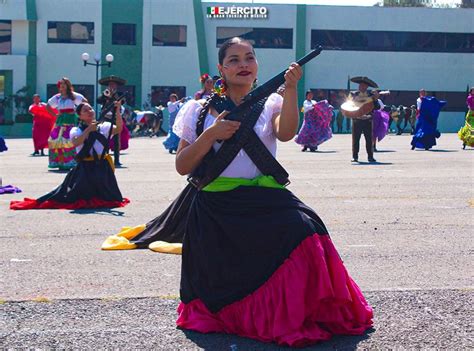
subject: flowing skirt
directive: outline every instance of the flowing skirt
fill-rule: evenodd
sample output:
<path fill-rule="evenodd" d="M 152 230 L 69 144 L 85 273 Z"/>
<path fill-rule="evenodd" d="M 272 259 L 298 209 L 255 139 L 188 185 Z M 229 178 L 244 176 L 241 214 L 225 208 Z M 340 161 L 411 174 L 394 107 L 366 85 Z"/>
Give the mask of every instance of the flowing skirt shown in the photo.
<path fill-rule="evenodd" d="M 45 106 L 32 106 L 29 111 L 34 115 L 33 122 L 33 127 L 32 134 L 34 146 L 35 151 L 41 150 L 48 147 L 48 139 L 55 123 L 54 117 L 50 115 L 47 111 Z"/>
<path fill-rule="evenodd" d="M 466 119 L 465 124 L 458 132 L 458 135 L 465 145 L 472 147 L 474 147 L 474 112 L 473 110 L 469 110 L 466 115 Z"/>
<path fill-rule="evenodd" d="M 296 143 L 307 147 L 314 148 L 328 140 L 332 137 L 332 131 L 330 125 L 332 117 L 332 113 L 333 109 L 331 105 L 329 105 L 325 99 L 315 104 L 314 107 L 305 114 L 303 123 L 299 132 L 295 140 Z"/>
<path fill-rule="evenodd" d="M 64 113 L 59 116 L 53 129 L 51 132 L 48 142 L 49 152 L 49 168 L 69 169 L 73 168 L 76 164 L 75 158 L 76 150 L 70 138 L 70 132 L 77 122 L 77 115 Z"/>
<path fill-rule="evenodd" d="M 373 127 L 372 132 L 373 140 L 380 141 L 387 135 L 388 131 L 389 114 L 385 111 L 375 110 L 373 113 Z"/>
<path fill-rule="evenodd" d="M 177 323 L 179 327 L 205 333 L 214 332 L 230 333 L 263 341 L 299 347 L 330 339 L 333 334 L 359 335 L 372 326 L 372 311 L 355 282 L 351 279 L 336 250 L 321 219 L 308 207 L 287 190 L 261 187 L 240 187 L 234 190 L 225 192 L 198 192 L 190 208 L 184 237 L 179 314 Z"/>
<path fill-rule="evenodd" d="M 43 209 L 71 209 L 94 208 L 106 208 L 123 207 L 130 203 L 128 199 L 122 197 L 112 167 L 114 163 L 108 154 L 106 158 L 97 162 L 92 160 L 85 160 L 78 163 L 67 175 L 62 184 L 52 191 L 47 194 L 35 199 L 26 198 L 22 201 L 11 201 L 9 209 L 16 210 Z"/>
<path fill-rule="evenodd" d="M 437 128 L 437 123 L 440 110 L 447 102 L 438 100 L 434 97 L 424 97 L 421 104 L 420 113 L 415 128 L 415 130 L 411 144 L 413 148 L 424 148 L 426 151 L 436 145 L 436 139 L 442 135 Z"/>
<path fill-rule="evenodd" d="M 359 335 L 372 326 L 372 310 L 365 300 L 358 286 L 350 277 L 329 236 L 324 224 L 314 211 L 305 205 L 290 192 L 277 186 L 238 186 L 226 191 L 198 191 L 189 184 L 163 214 L 146 225 L 123 228 L 119 234 L 107 238 L 102 247 L 106 250 L 143 248 L 148 247 L 154 251 L 170 253 L 182 253 L 181 300 L 178 310 L 177 327 L 205 333 L 218 332 L 234 334 L 266 342 L 275 342 L 282 345 L 303 346 L 330 339 L 333 334 Z"/>

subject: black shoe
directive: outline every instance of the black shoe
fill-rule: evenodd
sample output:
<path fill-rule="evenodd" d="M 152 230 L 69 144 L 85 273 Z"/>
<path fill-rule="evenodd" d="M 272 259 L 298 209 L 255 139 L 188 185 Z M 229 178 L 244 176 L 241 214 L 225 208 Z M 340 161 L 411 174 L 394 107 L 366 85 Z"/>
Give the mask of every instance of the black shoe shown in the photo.
<path fill-rule="evenodd" d="M 356 163 L 358 163 L 358 158 L 354 157 L 353 157 L 351 161 L 351 162 Z"/>
<path fill-rule="evenodd" d="M 411 150 L 415 150 L 415 146 L 413 146 L 412 145 Z"/>
<path fill-rule="evenodd" d="M 466 144 L 464 142 L 463 145 L 463 151 L 466 147 Z"/>
<path fill-rule="evenodd" d="M 378 162 L 374 159 L 376 158 L 371 157 L 369 159 L 368 157 L 368 162 L 373 163 Z"/>
<path fill-rule="evenodd" d="M 308 149 L 307 148 L 305 145 L 301 151 L 304 152 Z"/>
<path fill-rule="evenodd" d="M 310 152 L 316 152 L 317 150 L 317 148 L 310 148 Z"/>
<path fill-rule="evenodd" d="M 34 151 L 31 155 L 31 156 L 35 156 L 39 155 L 39 152 L 38 151 Z"/>

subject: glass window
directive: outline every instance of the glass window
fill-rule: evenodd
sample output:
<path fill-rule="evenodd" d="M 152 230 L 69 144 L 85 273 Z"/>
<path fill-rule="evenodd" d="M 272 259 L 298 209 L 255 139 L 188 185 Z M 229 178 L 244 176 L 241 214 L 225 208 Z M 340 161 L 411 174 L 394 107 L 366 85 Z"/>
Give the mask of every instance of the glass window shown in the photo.
<path fill-rule="evenodd" d="M 186 46 L 187 36 L 186 38 L 187 27 L 182 25 L 153 25 L 153 41 L 152 46 Z"/>
<path fill-rule="evenodd" d="M 48 43 L 73 43 L 94 44 L 94 22 L 64 22 L 48 21 Z"/>
<path fill-rule="evenodd" d="M 186 86 L 153 86 L 151 89 L 151 102 L 153 106 L 157 106 L 161 105 L 166 107 L 169 100 L 169 95 L 173 93 L 177 95 L 179 100 L 180 99 L 186 96 Z"/>
<path fill-rule="evenodd" d="M 77 84 L 73 84 L 74 88 L 74 91 L 81 94 L 85 96 L 85 97 L 89 102 L 90 104 L 94 105 L 95 98 L 94 91 L 94 86 L 92 85 Z M 58 93 L 58 91 L 57 84 L 47 84 L 47 93 L 46 100 L 50 98 L 54 95 Z"/>
<path fill-rule="evenodd" d="M 11 21 L 0 21 L 0 55 L 7 55 L 11 54 L 12 30 L 11 32 Z"/>
<path fill-rule="evenodd" d="M 321 45 L 328 50 L 332 50 L 381 51 L 422 52 L 474 52 L 474 33 L 454 33 L 410 32 L 376 31 L 352 31 L 330 30 L 312 30 L 311 41 L 313 49 L 317 45 Z"/>
<path fill-rule="evenodd" d="M 112 44 L 117 45 L 136 45 L 136 24 L 132 24 L 112 23 Z"/>
<path fill-rule="evenodd" d="M 293 29 L 271 28 L 253 28 L 231 27 L 217 27 L 217 39 L 216 46 L 219 47 L 227 40 L 233 37 L 238 36 L 250 41 L 255 48 L 270 48 L 289 49 L 293 48 Z"/>

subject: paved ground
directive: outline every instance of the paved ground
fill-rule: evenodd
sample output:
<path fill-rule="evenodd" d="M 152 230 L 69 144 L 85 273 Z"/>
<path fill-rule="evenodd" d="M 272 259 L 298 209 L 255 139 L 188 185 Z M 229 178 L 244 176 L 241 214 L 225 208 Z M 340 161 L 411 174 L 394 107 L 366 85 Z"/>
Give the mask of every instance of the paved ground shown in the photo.
<path fill-rule="evenodd" d="M 165 152 L 159 139 L 142 138 L 131 140 L 131 149 L 121 158 L 126 168 L 118 169 L 116 174 L 123 194 L 133 202 L 123 209 L 107 211 L 75 211 L 51 210 L 15 212 L 8 209 L 8 201 L 26 196 L 35 198 L 49 191 L 63 180 L 65 173 L 47 172 L 47 158 L 25 156 L 31 152 L 32 141 L 24 139 L 7 139 L 10 151 L 0 154 L 0 173 L 4 185 L 13 184 L 23 189 L 23 194 L 0 196 L 0 314 L 0 347 L 71 348 L 119 347 L 126 348 L 241 350 L 276 349 L 275 345 L 266 345 L 237 337 L 220 335 L 202 335 L 174 329 L 180 273 L 180 257 L 157 254 L 144 250 L 113 252 L 99 251 L 102 240 L 123 226 L 144 223 L 159 214 L 185 185 L 185 180 L 174 171 L 174 158 Z M 392 349 L 415 348 L 462 349 L 474 348 L 472 337 L 473 208 L 474 150 L 462 150 L 455 134 L 443 134 L 433 151 L 410 151 L 410 136 L 389 136 L 379 145 L 378 164 L 350 165 L 350 135 L 338 135 L 323 145 L 319 153 L 302 153 L 294 143 L 280 144 L 279 157 L 291 175 L 290 189 L 322 216 L 348 269 L 374 307 L 376 319 L 375 329 L 362 337 L 339 337 L 314 349 Z M 363 162 L 366 157 L 362 152 L 360 158 Z"/>

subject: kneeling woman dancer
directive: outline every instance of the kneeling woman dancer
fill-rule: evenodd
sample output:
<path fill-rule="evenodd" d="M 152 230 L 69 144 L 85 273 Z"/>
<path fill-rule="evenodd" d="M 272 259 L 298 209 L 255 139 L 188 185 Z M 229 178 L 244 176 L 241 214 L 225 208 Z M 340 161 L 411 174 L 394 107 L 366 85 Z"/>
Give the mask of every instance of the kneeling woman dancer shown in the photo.
<path fill-rule="evenodd" d="M 120 104 L 116 103 L 117 126 L 113 126 L 110 122 L 96 123 L 94 109 L 87 103 L 82 103 L 77 106 L 76 112 L 80 120 L 79 126 L 71 129 L 70 136 L 77 152 L 77 164 L 67 175 L 62 184 L 49 193 L 37 199 L 26 198 L 22 201 L 12 201 L 9 207 L 13 210 L 44 209 L 71 209 L 94 208 L 107 208 L 122 207 L 128 204 L 129 200 L 123 197 L 118 187 L 114 172 L 113 162 L 108 152 L 108 139 L 111 126 L 113 135 L 118 134 L 122 131 L 122 119 L 120 113 Z"/>
<path fill-rule="evenodd" d="M 203 188 L 198 185 L 186 215 L 180 218 L 185 225 L 182 252 L 182 270 L 177 327 L 206 333 L 215 332 L 235 334 L 266 342 L 275 342 L 282 345 L 303 346 L 330 339 L 333 334 L 361 334 L 372 325 L 372 310 L 365 300 L 359 288 L 347 272 L 329 236 L 324 224 L 315 212 L 303 203 L 272 176 L 263 174 L 249 156 L 253 151 L 245 147 L 246 151 L 240 150 L 219 176 Z M 277 141 L 289 141 L 294 137 L 298 126 L 297 84 L 302 75 L 302 67 L 293 63 L 286 72 L 284 97 L 272 93 L 264 103 L 259 102 L 251 107 L 241 122 L 225 119 L 226 114 L 250 91 L 257 75 L 258 65 L 253 47 L 249 42 L 240 38 L 232 38 L 224 43 L 219 50 L 218 69 L 226 84 L 226 91 L 223 95 L 213 94 L 203 105 L 198 101 L 191 101 L 184 105 L 176 120 L 174 130 L 181 139 L 176 158 L 176 169 L 181 175 L 194 174 L 210 152 L 218 153 L 236 138 L 237 145 L 250 120 L 257 122 L 244 137 L 253 137 L 254 145 L 263 145 L 256 150 L 261 154 L 268 150 L 271 160 L 276 155 Z M 131 240 L 130 248 L 135 248 L 130 234 L 121 236 Z M 110 239 L 107 249 L 114 249 Z"/>

